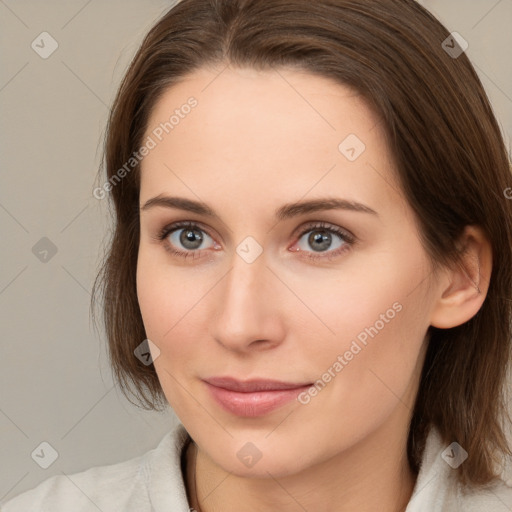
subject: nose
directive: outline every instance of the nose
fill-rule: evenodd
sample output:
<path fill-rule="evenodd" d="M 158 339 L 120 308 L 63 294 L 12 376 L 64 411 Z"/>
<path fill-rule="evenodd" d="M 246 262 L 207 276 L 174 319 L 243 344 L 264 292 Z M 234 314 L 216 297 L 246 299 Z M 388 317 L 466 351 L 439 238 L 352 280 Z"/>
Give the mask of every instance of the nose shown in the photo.
<path fill-rule="evenodd" d="M 263 252 L 255 261 L 248 263 L 235 252 L 231 268 L 218 285 L 216 308 L 210 327 L 213 338 L 225 348 L 235 352 L 242 353 L 258 350 L 266 350 L 277 347 L 283 341 L 285 334 L 283 302 L 279 288 L 282 284 L 269 269 Z"/>

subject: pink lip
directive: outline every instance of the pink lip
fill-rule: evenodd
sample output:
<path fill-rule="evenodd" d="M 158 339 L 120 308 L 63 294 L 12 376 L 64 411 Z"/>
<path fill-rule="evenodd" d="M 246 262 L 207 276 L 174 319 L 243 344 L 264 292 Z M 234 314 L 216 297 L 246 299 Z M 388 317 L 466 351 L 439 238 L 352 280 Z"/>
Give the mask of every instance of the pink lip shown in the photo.
<path fill-rule="evenodd" d="M 239 416 L 254 417 L 266 414 L 295 399 L 301 391 L 308 389 L 312 384 L 288 383 L 274 380 L 260 379 L 254 379 L 247 381 L 242 381 L 229 377 L 215 377 L 204 380 L 215 401 L 229 412 Z"/>

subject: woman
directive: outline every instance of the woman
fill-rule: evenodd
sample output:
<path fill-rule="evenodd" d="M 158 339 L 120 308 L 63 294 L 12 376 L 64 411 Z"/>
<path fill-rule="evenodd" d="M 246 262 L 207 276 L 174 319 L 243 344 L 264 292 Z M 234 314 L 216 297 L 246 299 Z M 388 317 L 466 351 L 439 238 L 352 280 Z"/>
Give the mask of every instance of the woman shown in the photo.
<path fill-rule="evenodd" d="M 170 404 L 181 422 L 154 450 L 135 459 L 66 477 L 54 477 L 3 506 L 5 512 L 24 510 L 222 511 L 247 510 L 399 511 L 512 510 L 506 378 L 510 358 L 512 267 L 511 173 L 503 140 L 482 86 L 464 52 L 464 42 L 412 0 L 182 0 L 147 34 L 122 83 L 112 109 L 105 149 L 106 182 L 94 191 L 95 197 L 113 196 L 116 227 L 99 283 L 113 368 L 122 387 L 150 409 Z"/>

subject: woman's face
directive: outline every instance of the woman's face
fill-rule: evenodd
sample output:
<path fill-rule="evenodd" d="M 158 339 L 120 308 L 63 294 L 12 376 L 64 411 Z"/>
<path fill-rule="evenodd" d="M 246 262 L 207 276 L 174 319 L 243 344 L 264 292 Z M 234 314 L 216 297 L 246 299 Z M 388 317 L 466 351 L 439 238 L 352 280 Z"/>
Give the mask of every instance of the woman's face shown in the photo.
<path fill-rule="evenodd" d="M 149 150 L 141 165 L 140 215 L 141 233 L 137 273 L 138 297 L 147 336 L 157 347 L 154 364 L 166 398 L 198 446 L 216 464 L 238 475 L 285 476 L 366 444 L 377 461 L 393 443 L 376 443 L 377 438 L 405 440 L 424 355 L 425 337 L 438 291 L 413 216 L 394 178 L 393 162 L 379 120 L 356 92 L 323 78 L 291 70 L 260 72 L 227 68 L 223 71 L 202 69 L 166 91 L 152 112 L 144 140 Z"/>

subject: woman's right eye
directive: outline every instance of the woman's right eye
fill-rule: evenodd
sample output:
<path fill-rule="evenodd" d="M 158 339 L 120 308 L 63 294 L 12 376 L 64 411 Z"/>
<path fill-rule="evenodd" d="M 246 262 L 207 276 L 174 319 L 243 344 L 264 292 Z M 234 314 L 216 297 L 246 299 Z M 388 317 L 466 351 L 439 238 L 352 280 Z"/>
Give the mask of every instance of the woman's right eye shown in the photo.
<path fill-rule="evenodd" d="M 220 247 L 206 231 L 195 224 L 187 222 L 188 223 L 178 223 L 170 226 L 166 226 L 161 232 L 158 238 L 164 243 L 164 247 L 172 254 L 186 258 L 191 256 L 194 258 L 200 257 L 202 251 L 210 248 L 219 249 Z M 211 242 L 209 247 L 204 245 Z"/>

